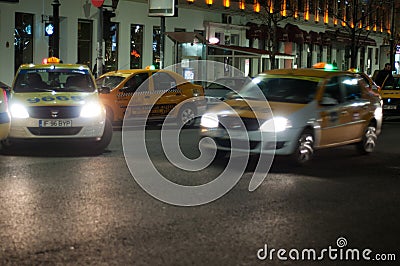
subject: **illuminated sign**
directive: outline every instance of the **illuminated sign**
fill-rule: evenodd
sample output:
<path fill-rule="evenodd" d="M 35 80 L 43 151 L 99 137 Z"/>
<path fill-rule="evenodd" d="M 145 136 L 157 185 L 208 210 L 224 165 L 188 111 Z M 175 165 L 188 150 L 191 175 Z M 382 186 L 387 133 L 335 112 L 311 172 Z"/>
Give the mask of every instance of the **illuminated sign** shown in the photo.
<path fill-rule="evenodd" d="M 45 36 L 52 36 L 54 32 L 54 27 L 53 23 L 45 23 Z"/>
<path fill-rule="evenodd" d="M 149 11 L 148 12 L 148 16 L 160 16 L 158 17 L 167 16 L 177 16 L 177 9 L 175 0 L 148 0 Z"/>

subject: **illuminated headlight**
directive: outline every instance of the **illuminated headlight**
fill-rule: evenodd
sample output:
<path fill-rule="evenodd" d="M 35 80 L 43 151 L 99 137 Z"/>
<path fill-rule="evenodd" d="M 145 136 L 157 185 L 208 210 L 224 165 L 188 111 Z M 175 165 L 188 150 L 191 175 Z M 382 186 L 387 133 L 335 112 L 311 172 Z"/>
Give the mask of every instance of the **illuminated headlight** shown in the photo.
<path fill-rule="evenodd" d="M 89 102 L 82 106 L 81 113 L 80 111 L 80 116 L 86 118 L 90 118 L 100 116 L 102 113 L 102 107 L 99 103 L 93 102 Z"/>
<path fill-rule="evenodd" d="M 382 109 L 381 107 L 377 107 L 374 112 L 375 119 L 376 118 L 381 119 L 383 115 Z"/>
<path fill-rule="evenodd" d="M 28 118 L 29 116 L 29 114 L 26 108 L 21 104 L 12 104 L 10 108 L 11 116 L 14 118 Z"/>
<path fill-rule="evenodd" d="M 218 116 L 216 114 L 212 113 L 206 113 L 201 117 L 201 121 L 200 125 L 207 128 L 217 128 L 219 124 Z"/>
<path fill-rule="evenodd" d="M 260 130 L 260 131 L 267 132 L 281 132 L 287 129 L 288 128 L 292 127 L 292 126 L 289 120 L 283 117 L 275 117 L 272 119 L 268 120 L 261 125 Z"/>

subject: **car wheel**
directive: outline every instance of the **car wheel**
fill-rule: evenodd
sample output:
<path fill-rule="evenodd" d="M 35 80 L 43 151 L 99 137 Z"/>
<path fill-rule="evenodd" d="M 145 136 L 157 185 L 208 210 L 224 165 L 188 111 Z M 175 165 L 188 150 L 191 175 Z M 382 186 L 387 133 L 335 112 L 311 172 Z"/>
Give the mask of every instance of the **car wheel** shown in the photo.
<path fill-rule="evenodd" d="M 294 153 L 292 155 L 292 162 L 293 162 L 297 165 L 304 165 L 309 162 L 312 158 L 314 153 L 314 137 L 311 130 L 304 130 L 299 137 L 297 141 L 297 146 Z"/>
<path fill-rule="evenodd" d="M 5 153 L 11 150 L 14 145 L 14 143 L 8 139 L 5 139 L 0 141 L 0 150 L 3 154 L 5 151 Z"/>
<path fill-rule="evenodd" d="M 179 112 L 178 119 L 177 117 L 178 121 L 177 122 L 180 126 L 189 127 L 193 126 L 195 122 L 195 119 L 196 113 L 194 109 L 191 105 L 187 105 L 182 106 Z"/>
<path fill-rule="evenodd" d="M 376 130 L 376 126 L 372 124 L 370 124 L 366 129 L 364 132 L 364 134 L 362 139 L 363 140 L 358 143 L 357 144 L 357 150 L 358 150 L 360 154 L 367 154 L 371 153 L 375 149 L 377 138 Z"/>
<path fill-rule="evenodd" d="M 101 154 L 109 144 L 111 142 L 113 131 L 113 129 L 111 121 L 108 119 L 106 119 L 105 126 L 104 130 L 103 135 L 100 140 L 96 141 L 92 147 L 91 151 L 95 154 Z"/>

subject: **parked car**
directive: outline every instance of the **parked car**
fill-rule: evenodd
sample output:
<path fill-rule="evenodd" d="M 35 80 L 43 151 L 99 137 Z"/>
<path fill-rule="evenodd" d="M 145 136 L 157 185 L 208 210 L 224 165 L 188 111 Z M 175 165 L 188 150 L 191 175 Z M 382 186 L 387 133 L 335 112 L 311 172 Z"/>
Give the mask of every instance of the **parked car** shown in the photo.
<path fill-rule="evenodd" d="M 178 124 L 188 126 L 193 125 L 196 116 L 202 114 L 206 108 L 204 96 L 204 90 L 202 86 L 191 83 L 175 72 L 166 70 L 136 69 L 130 70 L 119 70 L 106 73 L 99 77 L 96 81 L 97 85 L 100 89 L 100 98 L 106 107 L 108 117 L 114 122 L 122 122 L 124 118 L 131 119 L 146 119 L 149 121 L 160 121 L 164 120 L 174 107 L 183 102 L 186 102 L 170 114 L 173 116 Z M 134 95 L 134 99 L 130 101 Z M 148 117 L 145 117 L 148 112 Z"/>
<path fill-rule="evenodd" d="M 379 96 L 369 93 L 361 74 L 351 72 L 319 69 L 282 69 L 269 71 L 257 75 L 250 84 L 246 85 L 240 92 L 238 98 L 225 101 L 231 108 L 227 108 L 224 104 L 218 105 L 206 112 L 201 119 L 201 136 L 214 139 L 218 150 L 228 152 L 232 149 L 231 142 L 249 143 L 242 148 L 239 144 L 236 149 L 244 152 L 283 155 L 288 155 L 298 164 L 304 164 L 310 161 L 316 149 L 327 148 L 350 144 L 355 144 L 361 154 L 368 154 L 374 150 L 378 136 L 381 132 L 382 116 L 382 110 Z M 214 148 L 209 142 L 204 142 L 205 148 Z M 229 130 L 234 133 L 231 137 L 227 134 Z M 265 108 L 267 100 L 271 109 Z M 245 134 L 240 133 L 241 129 Z"/>
<path fill-rule="evenodd" d="M 11 118 L 10 132 L 3 144 L 8 146 L 15 142 L 25 141 L 56 140 L 61 142 L 74 141 L 84 144 L 95 153 L 101 153 L 110 143 L 112 135 L 112 125 L 106 118 L 106 111 L 99 98 L 93 77 L 90 70 L 86 65 L 74 64 L 62 64 L 51 61 L 47 64 L 25 64 L 20 66 L 13 81 L 9 103 Z"/>
<path fill-rule="evenodd" d="M 385 118 L 395 116 L 400 116 L 400 76 L 399 74 L 395 74 L 394 76 L 393 74 L 393 83 L 391 82 L 386 82 L 382 84 L 382 87 L 380 93 L 383 103 L 383 117 Z"/>

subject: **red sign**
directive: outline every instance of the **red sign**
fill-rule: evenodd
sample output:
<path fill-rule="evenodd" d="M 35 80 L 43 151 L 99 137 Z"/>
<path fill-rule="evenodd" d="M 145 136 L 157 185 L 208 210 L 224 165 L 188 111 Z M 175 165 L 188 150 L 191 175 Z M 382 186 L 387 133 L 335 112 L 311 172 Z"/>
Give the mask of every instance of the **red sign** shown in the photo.
<path fill-rule="evenodd" d="M 102 6 L 104 2 L 104 0 L 91 0 L 93 6 L 98 7 L 98 8 Z"/>

